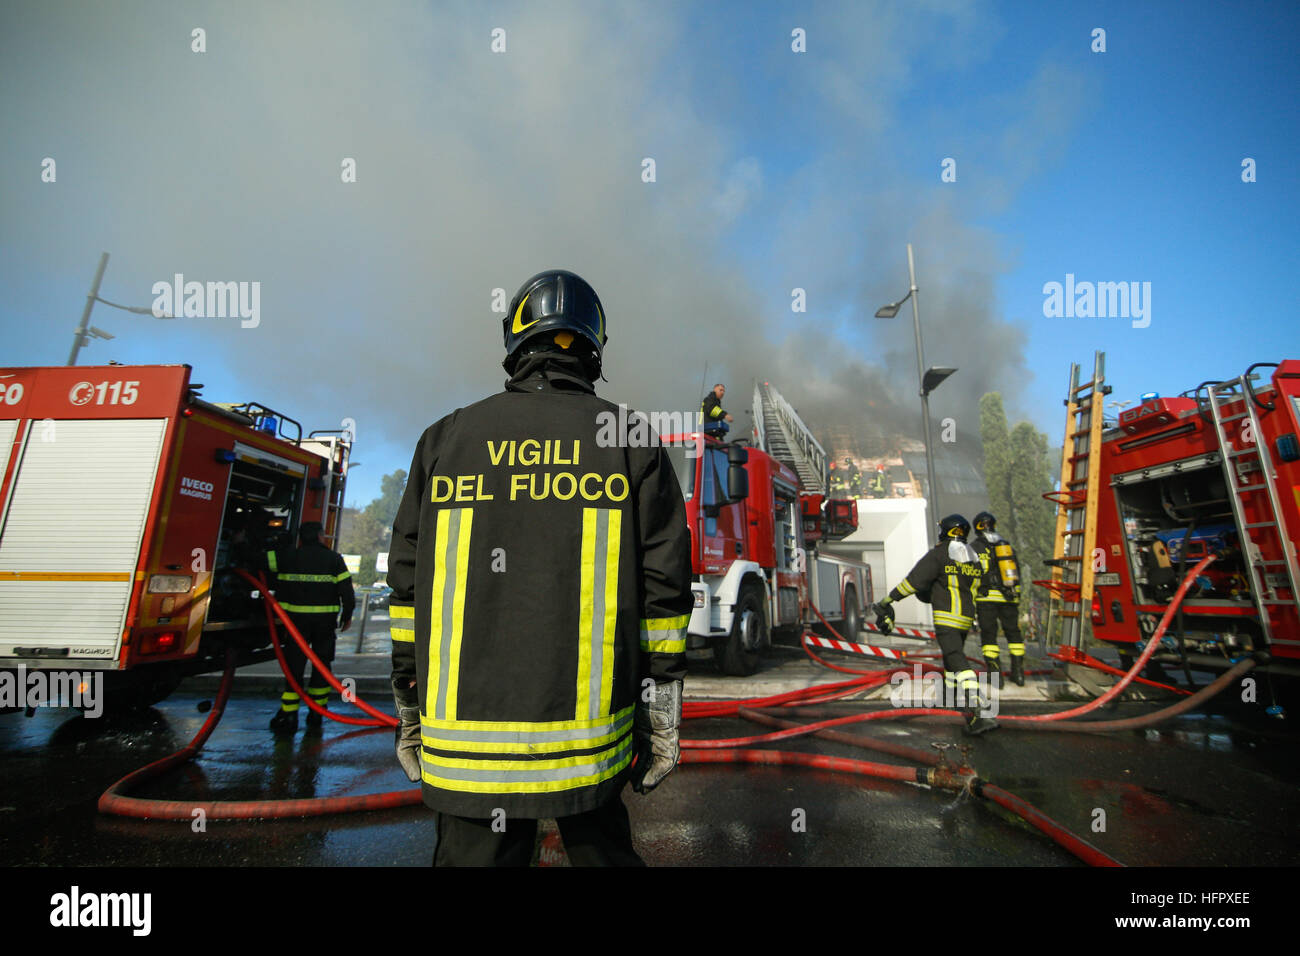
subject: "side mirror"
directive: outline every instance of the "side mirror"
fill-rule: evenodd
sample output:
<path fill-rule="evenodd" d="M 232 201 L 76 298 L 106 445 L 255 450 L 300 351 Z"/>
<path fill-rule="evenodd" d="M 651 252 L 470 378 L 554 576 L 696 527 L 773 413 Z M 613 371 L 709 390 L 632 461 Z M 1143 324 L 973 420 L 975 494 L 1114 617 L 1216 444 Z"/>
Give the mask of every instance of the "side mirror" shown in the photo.
<path fill-rule="evenodd" d="M 731 503 L 742 501 L 748 497 L 748 475 L 742 464 L 733 461 L 728 467 L 727 484 L 728 499 Z"/>

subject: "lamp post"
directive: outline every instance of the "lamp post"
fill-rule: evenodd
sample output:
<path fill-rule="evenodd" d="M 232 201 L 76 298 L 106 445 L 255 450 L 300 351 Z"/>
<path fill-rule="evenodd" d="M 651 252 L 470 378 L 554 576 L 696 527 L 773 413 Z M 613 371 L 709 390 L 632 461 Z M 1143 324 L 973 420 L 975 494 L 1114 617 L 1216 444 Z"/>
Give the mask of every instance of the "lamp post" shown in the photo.
<path fill-rule="evenodd" d="M 108 340 L 114 339 L 113 335 L 88 324 L 91 313 L 95 302 L 101 302 L 106 305 L 136 314 L 154 315 L 151 308 L 124 306 L 99 297 L 99 290 L 110 254 L 104 252 L 101 256 L 78 328 L 74 331 L 74 341 L 66 366 L 75 366 L 80 349 L 87 343 L 90 337 Z M 157 318 L 174 318 L 164 313 Z"/>
<path fill-rule="evenodd" d="M 938 510 L 939 489 L 935 474 L 931 435 L 928 396 L 942 381 L 955 372 L 956 368 L 925 368 L 922 338 L 917 301 L 917 290 L 912 244 L 907 244 L 910 286 L 908 294 L 898 301 L 882 307 L 874 314 L 878 318 L 894 318 L 902 304 L 910 298 L 912 302 L 919 391 L 922 403 L 923 431 L 927 473 L 927 509 L 932 531 Z"/>

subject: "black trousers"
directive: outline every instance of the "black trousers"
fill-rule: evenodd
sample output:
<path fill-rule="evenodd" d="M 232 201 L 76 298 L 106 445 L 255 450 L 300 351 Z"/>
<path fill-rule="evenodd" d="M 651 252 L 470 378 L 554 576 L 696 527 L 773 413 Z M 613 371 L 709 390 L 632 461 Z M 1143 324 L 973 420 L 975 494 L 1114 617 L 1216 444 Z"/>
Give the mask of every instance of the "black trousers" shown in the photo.
<path fill-rule="evenodd" d="M 492 818 L 470 818 L 438 813 L 436 817 L 437 834 L 433 857 L 433 866 L 527 866 L 531 861 L 537 830 L 537 819 L 505 818 L 503 832 L 494 832 Z M 615 795 L 610 801 L 590 812 L 556 818 L 568 858 L 574 866 L 645 866 L 633 847 L 629 818 L 620 795 Z"/>
<path fill-rule="evenodd" d="M 977 617 L 979 625 L 981 645 L 997 645 L 999 623 L 1009 644 L 1018 644 L 1023 643 L 1019 622 L 1018 604 L 992 601 L 977 602 Z"/>
<path fill-rule="evenodd" d="M 970 665 L 965 656 L 964 646 L 967 635 L 967 631 L 954 628 L 944 625 L 936 625 L 935 629 L 936 639 L 942 653 L 943 664 L 945 671 L 954 674 L 970 669 Z"/>
<path fill-rule="evenodd" d="M 335 654 L 336 634 L 335 629 L 336 615 L 317 614 L 309 615 L 291 614 L 291 619 L 313 651 L 327 665 L 332 662 Z M 310 679 L 305 685 L 303 680 L 307 659 L 295 640 L 286 631 L 282 638 L 282 645 L 290 671 L 309 694 L 319 704 L 324 704 L 328 696 L 328 684 L 312 664 Z M 286 680 L 281 700 L 283 710 L 297 710 L 297 696 Z"/>

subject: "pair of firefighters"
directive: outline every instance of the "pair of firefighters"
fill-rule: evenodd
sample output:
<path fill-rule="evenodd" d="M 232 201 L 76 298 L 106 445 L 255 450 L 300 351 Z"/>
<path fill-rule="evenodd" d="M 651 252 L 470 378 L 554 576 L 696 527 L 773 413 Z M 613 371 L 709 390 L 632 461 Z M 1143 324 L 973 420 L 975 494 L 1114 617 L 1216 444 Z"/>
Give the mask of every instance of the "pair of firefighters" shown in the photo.
<path fill-rule="evenodd" d="M 1011 677 L 1018 685 L 1024 685 L 1023 650 L 1018 621 L 1019 571 L 1013 547 L 995 531 L 996 519 L 986 511 L 976 516 L 976 535 L 973 545 L 966 542 L 972 528 L 962 515 L 949 515 L 940 521 L 940 542 L 922 557 L 901 583 L 873 607 L 880 630 L 887 635 L 892 629 L 893 603 L 913 594 L 932 606 L 936 637 L 943 655 L 946 698 L 962 712 L 967 734 L 981 734 L 998 726 L 988 713 L 991 703 L 981 694 L 977 675 L 969 665 L 964 650 L 966 635 L 979 617 L 983 654 L 989 673 L 1001 676 L 997 632 L 999 623 L 1006 632 L 1012 665 Z"/>

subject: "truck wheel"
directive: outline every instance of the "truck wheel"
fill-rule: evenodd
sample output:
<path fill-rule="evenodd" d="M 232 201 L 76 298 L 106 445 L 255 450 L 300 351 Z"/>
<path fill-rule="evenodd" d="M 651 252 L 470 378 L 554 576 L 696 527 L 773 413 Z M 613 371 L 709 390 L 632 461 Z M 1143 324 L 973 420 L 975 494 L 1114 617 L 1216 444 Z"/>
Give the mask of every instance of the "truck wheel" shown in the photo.
<path fill-rule="evenodd" d="M 104 710 L 112 714 L 123 714 L 142 711 L 170 696 L 180 684 L 183 676 L 178 668 L 164 664 L 148 666 L 143 673 L 135 675 L 127 684 L 114 687 L 104 686 Z"/>
<path fill-rule="evenodd" d="M 753 585 L 747 585 L 742 588 L 733 618 L 731 630 L 728 636 L 720 641 L 714 649 L 721 671 L 729 675 L 748 676 L 756 672 L 759 665 L 761 649 L 769 642 L 764 604 L 761 593 Z"/>
<path fill-rule="evenodd" d="M 842 622 L 841 633 L 845 640 L 856 643 L 859 639 L 862 627 L 861 612 L 858 602 L 855 588 L 851 587 L 846 588 L 844 596 L 845 610 Z"/>

